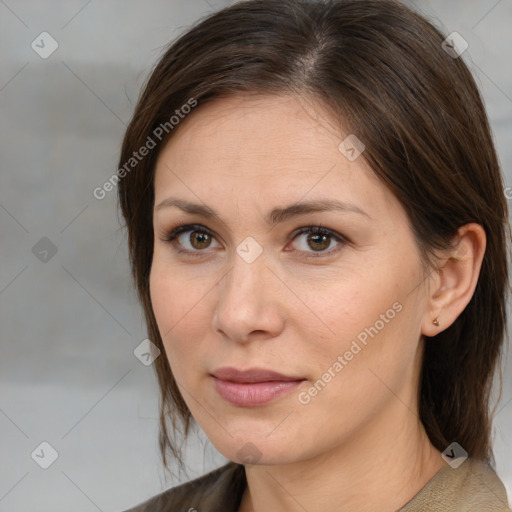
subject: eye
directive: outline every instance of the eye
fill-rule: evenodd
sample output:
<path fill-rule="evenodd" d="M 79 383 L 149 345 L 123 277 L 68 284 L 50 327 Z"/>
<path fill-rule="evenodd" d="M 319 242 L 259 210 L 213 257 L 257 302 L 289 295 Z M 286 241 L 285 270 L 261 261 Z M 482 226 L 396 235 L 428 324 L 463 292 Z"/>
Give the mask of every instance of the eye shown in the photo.
<path fill-rule="evenodd" d="M 307 226 L 294 231 L 290 236 L 291 240 L 299 239 L 304 235 L 309 235 L 303 239 L 299 252 L 309 253 L 308 257 L 319 257 L 333 254 L 342 248 L 349 241 L 345 237 L 334 231 L 318 226 Z M 163 241 L 172 244 L 177 252 L 193 256 L 202 256 L 206 249 L 210 247 L 214 236 L 211 231 L 201 225 L 182 225 L 173 229 L 163 237 Z M 327 250 L 334 241 L 338 245 L 333 249 Z"/>
<path fill-rule="evenodd" d="M 181 225 L 170 231 L 164 238 L 164 242 L 172 244 L 177 252 L 189 254 L 193 256 L 201 256 L 201 252 L 210 246 L 211 242 L 214 238 L 212 233 L 206 228 L 200 225 Z"/>
<path fill-rule="evenodd" d="M 324 228 L 320 226 L 307 226 L 295 231 L 291 236 L 292 240 L 299 239 L 304 235 L 308 237 L 302 238 L 303 243 L 300 252 L 304 252 L 309 253 L 308 248 L 313 249 L 313 253 L 318 253 L 309 255 L 306 257 L 320 257 L 338 252 L 348 241 L 345 237 L 338 233 L 329 229 Z M 334 240 L 338 244 L 334 249 L 326 250 Z"/>

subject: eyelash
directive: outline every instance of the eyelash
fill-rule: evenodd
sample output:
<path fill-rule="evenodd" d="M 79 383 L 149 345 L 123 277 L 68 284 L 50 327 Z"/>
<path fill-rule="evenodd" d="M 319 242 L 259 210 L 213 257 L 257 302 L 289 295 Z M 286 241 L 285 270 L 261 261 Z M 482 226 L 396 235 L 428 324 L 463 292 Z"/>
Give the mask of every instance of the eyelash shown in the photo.
<path fill-rule="evenodd" d="M 163 242 L 171 244 L 178 253 L 186 254 L 195 257 L 202 257 L 205 251 L 197 250 L 191 251 L 186 249 L 182 249 L 177 246 L 177 237 L 182 234 L 188 232 L 196 232 L 214 237 L 213 233 L 204 226 L 197 224 L 191 224 L 187 225 L 179 225 L 164 235 Z M 334 231 L 325 228 L 320 225 L 315 226 L 308 226 L 297 229 L 290 236 L 290 240 L 294 240 L 299 236 L 306 233 L 324 235 L 329 236 L 336 240 L 340 244 L 337 248 L 326 251 L 322 251 L 315 253 L 306 257 L 310 258 L 325 257 L 330 256 L 343 248 L 349 241 L 347 238 Z M 309 253 L 308 251 L 298 251 Z"/>

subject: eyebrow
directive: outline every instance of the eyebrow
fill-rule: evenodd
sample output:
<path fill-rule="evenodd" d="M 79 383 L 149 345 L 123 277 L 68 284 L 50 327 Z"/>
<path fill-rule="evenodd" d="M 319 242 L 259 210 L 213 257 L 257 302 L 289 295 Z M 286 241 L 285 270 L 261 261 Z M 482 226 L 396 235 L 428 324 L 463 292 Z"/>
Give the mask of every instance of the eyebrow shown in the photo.
<path fill-rule="evenodd" d="M 281 208 L 275 208 L 264 217 L 266 222 L 273 225 L 283 222 L 293 217 L 314 212 L 331 211 L 339 211 L 345 213 L 356 213 L 371 218 L 366 212 L 354 204 L 341 202 L 334 200 L 324 199 L 326 200 L 314 200 L 292 204 Z M 208 219 L 214 218 L 224 223 L 220 215 L 208 206 L 179 199 L 170 197 L 162 201 L 155 207 L 155 211 L 174 206 L 188 213 L 202 216 Z"/>

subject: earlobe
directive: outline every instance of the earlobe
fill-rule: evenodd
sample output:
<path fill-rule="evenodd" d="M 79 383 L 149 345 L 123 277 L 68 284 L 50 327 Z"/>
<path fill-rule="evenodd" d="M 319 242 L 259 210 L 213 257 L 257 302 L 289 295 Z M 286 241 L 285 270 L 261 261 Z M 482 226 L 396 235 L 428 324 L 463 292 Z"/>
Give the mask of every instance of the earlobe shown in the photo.
<path fill-rule="evenodd" d="M 423 335 L 430 337 L 435 336 L 453 324 L 458 317 L 463 311 L 472 298 L 477 284 L 486 247 L 486 236 L 485 231 L 481 225 L 474 223 L 470 223 L 459 228 L 458 233 L 454 241 L 452 248 L 444 253 L 435 284 L 431 289 L 421 331 Z"/>

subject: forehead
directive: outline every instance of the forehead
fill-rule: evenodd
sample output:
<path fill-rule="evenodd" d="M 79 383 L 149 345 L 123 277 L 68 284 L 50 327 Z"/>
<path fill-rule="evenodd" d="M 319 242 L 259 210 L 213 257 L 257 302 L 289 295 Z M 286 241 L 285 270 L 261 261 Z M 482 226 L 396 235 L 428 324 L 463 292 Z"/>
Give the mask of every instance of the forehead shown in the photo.
<path fill-rule="evenodd" d="M 296 96 L 251 96 L 243 95 L 218 99 L 196 108 L 181 124 L 158 156 L 155 178 L 155 204 L 164 199 L 167 194 L 179 192 L 191 200 L 217 197 L 226 200 L 235 195 L 237 204 L 251 204 L 256 199 L 277 203 L 329 196 L 366 205 L 378 215 L 379 209 L 388 208 L 394 199 L 374 174 L 362 156 L 351 162 L 337 147 L 349 135 L 341 129 L 340 123 L 319 104 Z"/>

